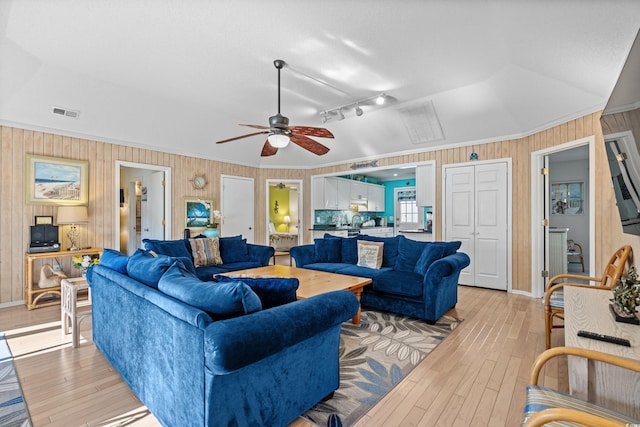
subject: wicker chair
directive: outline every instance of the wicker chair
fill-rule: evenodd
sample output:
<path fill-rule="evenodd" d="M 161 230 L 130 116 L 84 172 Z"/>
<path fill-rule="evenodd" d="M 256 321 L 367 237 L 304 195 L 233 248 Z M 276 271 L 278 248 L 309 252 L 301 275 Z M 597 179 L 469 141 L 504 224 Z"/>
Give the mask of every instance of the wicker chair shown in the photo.
<path fill-rule="evenodd" d="M 550 348 L 551 331 L 555 328 L 561 328 L 565 325 L 560 325 L 552 323 L 555 318 L 564 320 L 564 297 L 563 290 L 564 286 L 572 286 L 587 287 L 597 289 L 611 289 L 621 277 L 628 259 L 632 252 L 632 247 L 627 245 L 618 249 L 612 256 L 604 270 L 603 276 L 599 278 L 583 276 L 571 274 L 562 274 L 554 276 L 549 283 L 549 287 L 546 292 L 544 301 L 545 311 L 545 321 L 546 349 Z M 594 282 L 594 284 L 583 284 L 563 282 L 556 283 L 563 279 L 574 279 Z"/>
<path fill-rule="evenodd" d="M 622 427 L 634 425 L 639 421 L 628 416 L 616 412 L 604 407 L 552 389 L 542 387 L 538 385 L 539 374 L 545 363 L 552 358 L 563 355 L 572 355 L 606 363 L 640 373 L 640 362 L 604 353 L 583 349 L 564 347 L 559 347 L 545 351 L 536 358 L 530 372 L 530 385 L 527 385 L 523 427 L 536 427 L 557 421 L 564 421 L 568 423 L 563 425 L 575 425 L 570 423 L 575 423 L 579 425 L 599 427 Z"/>
<path fill-rule="evenodd" d="M 581 245 L 573 240 L 569 239 L 567 242 L 567 260 L 568 264 L 581 264 L 582 272 L 585 272 L 584 261 L 584 257 Z"/>

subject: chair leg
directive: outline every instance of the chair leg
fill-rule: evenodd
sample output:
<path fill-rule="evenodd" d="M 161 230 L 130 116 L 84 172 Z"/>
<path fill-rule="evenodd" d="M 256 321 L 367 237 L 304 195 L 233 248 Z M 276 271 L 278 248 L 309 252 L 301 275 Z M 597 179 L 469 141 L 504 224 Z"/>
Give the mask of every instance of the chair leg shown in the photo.
<path fill-rule="evenodd" d="M 582 272 L 585 272 L 584 262 L 584 258 L 581 254 L 580 256 L 580 259 L 582 267 Z"/>
<path fill-rule="evenodd" d="M 545 309 L 545 331 L 546 345 L 546 349 L 550 349 L 550 336 L 552 327 L 552 323 L 551 314 L 548 310 Z"/>

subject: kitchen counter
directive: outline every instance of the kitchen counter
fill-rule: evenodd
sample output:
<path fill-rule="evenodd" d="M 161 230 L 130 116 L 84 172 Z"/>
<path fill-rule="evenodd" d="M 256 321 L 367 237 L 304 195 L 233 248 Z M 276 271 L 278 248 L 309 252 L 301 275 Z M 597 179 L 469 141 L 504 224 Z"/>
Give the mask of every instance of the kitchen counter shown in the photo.
<path fill-rule="evenodd" d="M 431 233 L 433 232 L 422 229 L 410 229 L 406 230 L 399 230 L 400 233 L 420 233 L 433 234 Z"/>
<path fill-rule="evenodd" d="M 402 234 L 407 238 L 412 240 L 421 241 L 434 241 L 434 233 L 430 232 L 423 229 L 406 229 L 397 231 Z"/>

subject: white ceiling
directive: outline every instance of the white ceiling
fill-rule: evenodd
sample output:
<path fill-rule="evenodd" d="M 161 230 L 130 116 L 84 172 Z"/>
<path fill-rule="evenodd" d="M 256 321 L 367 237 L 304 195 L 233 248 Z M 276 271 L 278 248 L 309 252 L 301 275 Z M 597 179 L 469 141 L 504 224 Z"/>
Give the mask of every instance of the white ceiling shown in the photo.
<path fill-rule="evenodd" d="M 252 1 L 86 0 L 4 0 L 0 2 L 0 123 L 225 161 L 267 167 L 309 167 L 361 160 L 455 144 L 468 144 L 522 136 L 603 108 L 614 86 L 640 24 L 640 0 L 496 1 L 489 0 L 447 1 L 323 0 Z M 261 135 L 219 145 L 213 142 L 251 132 L 237 123 L 264 125 L 277 110 L 276 72 L 272 60 L 283 59 L 291 66 L 282 71 L 282 112 L 293 125 L 326 126 L 336 138 L 319 140 L 332 150 L 321 158 L 292 145 L 267 159 L 259 156 L 265 137 Z M 433 142 L 413 144 L 397 109 L 432 102 L 445 138 Z M 382 92 L 398 99 L 393 105 L 357 117 L 349 110 L 346 120 L 321 123 L 319 112 Z M 51 114 L 52 106 L 81 111 L 77 120 Z M 329 87 L 302 76 L 298 71 L 328 83 Z"/>

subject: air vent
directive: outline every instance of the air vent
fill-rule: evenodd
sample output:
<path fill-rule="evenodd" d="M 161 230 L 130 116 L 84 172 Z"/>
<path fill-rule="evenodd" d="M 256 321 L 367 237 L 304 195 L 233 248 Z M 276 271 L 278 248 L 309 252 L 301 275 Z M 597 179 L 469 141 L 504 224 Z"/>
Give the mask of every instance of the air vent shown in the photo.
<path fill-rule="evenodd" d="M 415 144 L 421 144 L 440 140 L 444 139 L 442 128 L 435 111 L 432 100 L 420 104 L 403 108 L 399 108 L 398 110 L 404 123 L 412 143 Z"/>
<path fill-rule="evenodd" d="M 78 119 L 80 112 L 75 110 L 72 110 L 54 106 L 52 109 L 53 114 L 59 115 L 71 118 Z"/>

